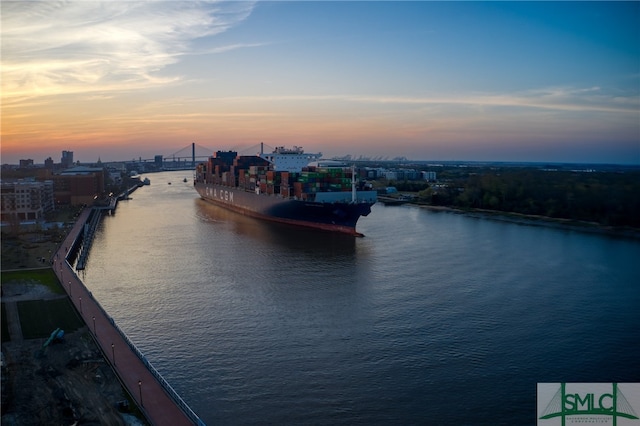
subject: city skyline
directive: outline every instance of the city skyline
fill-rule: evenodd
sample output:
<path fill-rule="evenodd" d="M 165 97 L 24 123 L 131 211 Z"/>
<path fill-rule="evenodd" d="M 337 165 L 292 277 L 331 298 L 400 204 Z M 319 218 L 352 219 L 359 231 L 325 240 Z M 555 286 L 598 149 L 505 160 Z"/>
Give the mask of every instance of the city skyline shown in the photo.
<path fill-rule="evenodd" d="M 2 163 L 17 164 L 20 159 L 32 158 L 37 164 L 68 149 L 80 162 L 111 161 L 170 154 L 191 143 L 222 150 L 247 148 L 263 142 L 270 146 L 302 146 L 309 152 L 322 152 L 327 156 L 405 157 L 416 160 L 570 162 L 640 164 L 640 42 L 638 2 L 247 2 L 81 2 L 2 2 Z"/>

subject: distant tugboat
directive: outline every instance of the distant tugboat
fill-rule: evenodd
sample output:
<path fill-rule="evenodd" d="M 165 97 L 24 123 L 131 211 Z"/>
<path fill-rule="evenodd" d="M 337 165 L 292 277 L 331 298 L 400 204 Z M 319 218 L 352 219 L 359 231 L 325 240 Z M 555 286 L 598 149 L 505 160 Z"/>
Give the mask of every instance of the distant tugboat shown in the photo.
<path fill-rule="evenodd" d="M 239 156 L 233 151 L 218 151 L 204 163 L 197 165 L 194 185 L 201 198 L 231 210 L 266 220 L 331 231 L 360 235 L 356 230 L 356 223 L 361 216 L 367 216 L 378 195 L 366 183 L 357 181 L 354 169 L 341 162 L 320 160 L 321 154 L 305 154 L 302 148 L 287 149 L 278 146 L 272 153 L 263 153 L 263 147 L 257 156 Z"/>

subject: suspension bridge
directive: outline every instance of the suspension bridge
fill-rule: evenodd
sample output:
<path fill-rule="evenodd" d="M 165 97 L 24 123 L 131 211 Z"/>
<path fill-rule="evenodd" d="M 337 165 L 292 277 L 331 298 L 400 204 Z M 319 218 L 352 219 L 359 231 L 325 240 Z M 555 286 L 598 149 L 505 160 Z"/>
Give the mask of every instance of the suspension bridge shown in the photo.
<path fill-rule="evenodd" d="M 206 161 L 214 152 L 211 148 L 204 147 L 195 143 L 192 143 L 167 156 L 163 156 L 163 170 L 177 170 L 194 169 L 197 162 Z"/>
<path fill-rule="evenodd" d="M 153 163 L 156 168 L 169 171 L 174 170 L 193 170 L 198 163 L 205 161 L 216 152 L 212 149 L 195 143 L 192 143 L 168 155 L 159 155 L 152 159 L 144 159 L 132 160 L 131 163 Z M 233 148 L 232 150 L 237 152 L 241 155 L 255 155 L 259 153 L 261 149 L 261 144 L 259 143 L 246 148 Z M 272 152 L 274 148 L 266 144 L 262 144 L 263 148 L 268 152 Z"/>

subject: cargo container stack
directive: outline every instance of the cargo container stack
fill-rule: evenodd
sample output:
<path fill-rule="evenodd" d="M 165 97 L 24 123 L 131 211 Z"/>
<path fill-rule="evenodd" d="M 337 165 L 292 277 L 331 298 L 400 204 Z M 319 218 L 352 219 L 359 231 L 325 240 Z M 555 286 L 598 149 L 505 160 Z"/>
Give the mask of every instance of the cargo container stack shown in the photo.
<path fill-rule="evenodd" d="M 317 192 L 350 192 L 352 188 L 352 170 L 344 167 L 314 165 L 302 167 L 300 172 L 280 171 L 273 170 L 272 164 L 266 159 L 256 156 L 237 156 L 237 152 L 229 151 L 217 151 L 206 164 L 197 166 L 197 176 L 203 176 L 205 182 L 232 187 L 237 187 L 246 191 L 254 192 L 271 195 L 279 195 L 286 198 L 293 197 L 304 200 L 314 201 Z"/>

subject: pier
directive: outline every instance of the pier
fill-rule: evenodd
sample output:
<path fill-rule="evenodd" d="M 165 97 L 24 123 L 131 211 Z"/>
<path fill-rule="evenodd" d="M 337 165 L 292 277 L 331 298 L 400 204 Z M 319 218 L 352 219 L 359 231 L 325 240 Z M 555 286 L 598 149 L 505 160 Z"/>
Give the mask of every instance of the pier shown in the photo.
<path fill-rule="evenodd" d="M 139 350 L 101 306 L 77 275 L 69 261 L 77 251 L 93 209 L 89 208 L 84 210 L 52 259 L 54 271 L 68 296 L 106 359 L 111 365 L 118 378 L 147 420 L 153 425 L 205 425 L 202 421 L 189 407 Z M 88 251 L 88 246 L 83 249 Z"/>
<path fill-rule="evenodd" d="M 98 225 L 102 215 L 102 209 L 94 207 L 89 210 L 90 212 L 84 225 L 81 237 L 79 234 L 73 247 L 78 246 L 79 255 L 76 264 L 76 270 L 83 270 L 85 267 L 91 245 Z"/>

